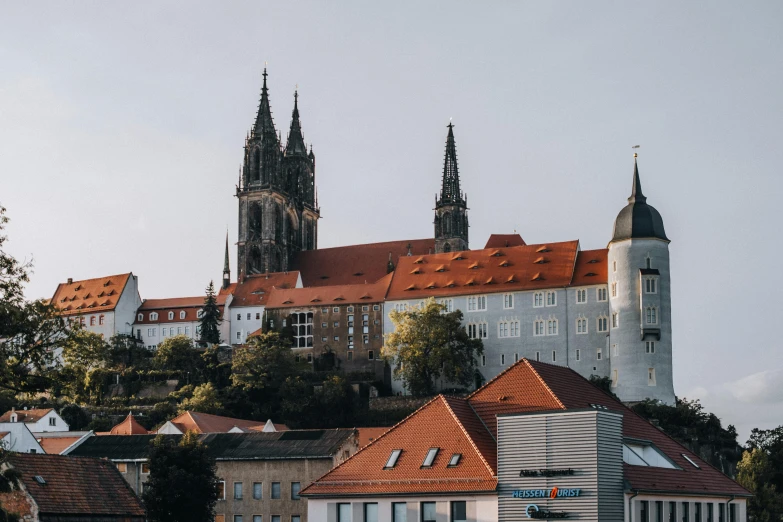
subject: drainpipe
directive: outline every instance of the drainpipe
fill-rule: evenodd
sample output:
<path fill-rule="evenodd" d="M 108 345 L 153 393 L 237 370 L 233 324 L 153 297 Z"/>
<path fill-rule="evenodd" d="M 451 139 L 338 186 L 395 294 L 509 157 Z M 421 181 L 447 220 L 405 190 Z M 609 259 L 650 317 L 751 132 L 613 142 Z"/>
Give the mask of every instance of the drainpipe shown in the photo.
<path fill-rule="evenodd" d="M 628 522 L 633 522 L 633 499 L 639 494 L 638 490 L 631 490 L 635 493 L 630 497 L 629 498 L 628 503 L 629 515 Z"/>
<path fill-rule="evenodd" d="M 729 504 L 736 498 L 733 494 L 728 501 L 726 503 L 726 521 L 724 522 L 731 522 L 730 509 Z"/>

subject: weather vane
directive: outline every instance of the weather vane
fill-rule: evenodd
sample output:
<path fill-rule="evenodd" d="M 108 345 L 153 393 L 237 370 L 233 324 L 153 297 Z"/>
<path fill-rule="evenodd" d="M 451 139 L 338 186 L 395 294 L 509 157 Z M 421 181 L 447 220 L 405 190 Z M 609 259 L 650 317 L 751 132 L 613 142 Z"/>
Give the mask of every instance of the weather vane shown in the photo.
<path fill-rule="evenodd" d="M 632 146 L 632 149 L 639 149 L 640 147 L 640 145 L 636 145 Z M 635 158 L 637 157 L 637 153 L 635 151 L 633 157 Z"/>

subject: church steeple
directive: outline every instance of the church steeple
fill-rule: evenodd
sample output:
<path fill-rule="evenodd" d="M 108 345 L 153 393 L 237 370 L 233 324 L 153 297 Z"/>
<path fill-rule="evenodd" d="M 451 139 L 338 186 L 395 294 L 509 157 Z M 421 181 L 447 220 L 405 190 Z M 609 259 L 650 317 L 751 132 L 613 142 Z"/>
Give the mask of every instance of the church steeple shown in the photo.
<path fill-rule="evenodd" d="M 634 173 L 633 178 L 632 191 L 631 195 L 628 199 L 629 203 L 633 203 L 638 202 L 642 203 L 646 202 L 647 198 L 643 195 L 641 183 L 638 168 L 637 160 L 637 156 L 638 155 L 634 154 Z"/>
<path fill-rule="evenodd" d="M 468 221 L 466 196 L 461 192 L 455 141 L 453 129 L 454 125 L 450 122 L 448 126 L 448 131 L 440 196 L 436 197 L 435 218 L 435 253 L 468 250 Z"/>
<path fill-rule="evenodd" d="M 298 100 L 298 89 L 294 94 L 295 101 L 290 129 L 289 131 L 287 144 L 285 150 L 285 155 L 288 156 L 295 154 L 299 154 L 305 156 L 307 155 L 307 149 L 305 145 L 299 117 Z"/>
<path fill-rule="evenodd" d="M 225 289 L 230 285 L 230 273 L 229 256 L 229 252 L 228 231 L 226 237 L 223 276 L 222 288 Z"/>
<path fill-rule="evenodd" d="M 274 124 L 272 117 L 267 86 L 267 71 L 265 66 L 263 73 L 263 82 L 260 100 L 256 118 L 251 137 L 265 135 L 270 133 L 276 135 Z"/>

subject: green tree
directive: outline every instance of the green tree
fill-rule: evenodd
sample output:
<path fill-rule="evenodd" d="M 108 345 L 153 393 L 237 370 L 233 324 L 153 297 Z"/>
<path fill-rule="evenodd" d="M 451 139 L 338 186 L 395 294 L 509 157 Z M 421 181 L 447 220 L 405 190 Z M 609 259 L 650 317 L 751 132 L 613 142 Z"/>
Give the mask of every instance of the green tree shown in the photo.
<path fill-rule="evenodd" d="M 206 290 L 205 301 L 200 320 L 200 342 L 204 344 L 221 344 L 219 328 L 220 322 L 220 313 L 217 302 L 213 281 L 210 282 Z"/>
<path fill-rule="evenodd" d="M 187 381 L 197 380 L 199 367 L 202 361 L 200 353 L 195 348 L 190 338 L 184 335 L 178 335 L 166 338 L 158 347 L 153 357 L 153 362 L 154 366 L 163 370 L 176 371 L 181 371 L 183 376 L 189 374 L 186 379 Z"/>
<path fill-rule="evenodd" d="M 608 377 L 601 377 L 597 375 L 591 375 L 589 379 L 590 383 L 597 387 L 619 401 L 619 397 L 613 392 L 612 387 L 612 380 Z"/>
<path fill-rule="evenodd" d="M 70 431 L 81 431 L 89 424 L 91 420 L 89 415 L 79 406 L 75 404 L 67 404 L 60 409 L 59 414 L 68 425 Z"/>
<path fill-rule="evenodd" d="M 87 378 L 92 370 L 104 367 L 111 361 L 111 348 L 101 335 L 81 328 L 76 328 L 63 345 L 62 353 L 66 371 L 60 373 L 64 380 L 64 388 L 69 391 L 70 397 L 75 400 L 80 400 L 85 396 Z"/>
<path fill-rule="evenodd" d="M 231 378 L 234 386 L 247 390 L 277 390 L 287 377 L 295 375 L 297 366 L 290 347 L 292 341 L 282 338 L 278 332 L 266 332 L 251 339 L 247 346 L 236 349 L 233 357 Z"/>
<path fill-rule="evenodd" d="M 8 493 L 19 488 L 20 484 L 21 473 L 16 469 L 6 466 L 9 453 L 0 445 L 0 469 L 5 468 L 0 474 L 0 493 Z M 0 506 L 0 522 L 19 522 L 19 517 L 15 514 L 7 512 L 1 504 Z"/>
<path fill-rule="evenodd" d="M 218 393 L 213 384 L 209 382 L 198 386 L 193 389 L 192 396 L 183 400 L 180 404 L 179 409 L 180 413 L 186 411 L 194 411 L 203 413 L 214 414 L 219 412 L 222 408 Z"/>
<path fill-rule="evenodd" d="M 30 262 L 20 263 L 3 249 L 8 238 L 3 233 L 8 220 L 4 208 L 0 205 L 0 388 L 17 392 L 28 392 L 33 393 L 43 391 L 50 385 L 48 370 L 55 361 L 54 350 L 71 334 L 67 323 L 61 316 L 53 305 L 43 300 L 27 301 L 24 297 L 24 286 L 29 280 L 29 272 L 32 266 Z"/>
<path fill-rule="evenodd" d="M 767 456 L 771 472 L 767 478 L 775 487 L 777 491 L 783 493 L 783 425 L 776 428 L 767 430 L 753 429 L 747 443 L 748 449 L 758 449 L 763 451 Z"/>
<path fill-rule="evenodd" d="M 394 375 L 405 383 L 406 388 L 414 395 L 429 395 L 435 392 L 435 380 L 442 378 L 452 384 L 467 386 L 474 382 L 477 371 L 477 358 L 483 354 L 483 342 L 479 339 L 471 339 L 462 325 L 462 312 L 458 310 L 447 314 L 445 306 L 430 298 L 422 306 L 406 311 L 392 311 L 390 315 L 395 330 L 385 336 L 383 355 L 394 368 Z"/>
<path fill-rule="evenodd" d="M 742 458 L 737 467 L 737 482 L 754 494 L 748 502 L 748 521 L 753 522 L 775 522 L 783 520 L 783 496 L 778 490 L 772 480 L 775 473 L 780 471 L 774 468 L 769 455 L 764 449 L 753 448 L 749 451 L 745 451 Z"/>
<path fill-rule="evenodd" d="M 128 368 L 143 369 L 149 367 L 152 354 L 144 345 L 142 341 L 130 335 L 124 334 L 116 334 L 110 339 L 109 343 L 111 348 L 110 353 L 111 365 L 123 368 Z"/>
<path fill-rule="evenodd" d="M 177 444 L 175 437 L 159 435 L 153 440 L 149 458 L 150 475 L 142 496 L 150 522 L 212 522 L 214 518 L 214 507 L 219 495 L 219 483 L 216 473 L 216 465 L 214 459 L 208 454 L 207 447 L 198 440 L 198 436 L 193 432 L 187 432 Z"/>

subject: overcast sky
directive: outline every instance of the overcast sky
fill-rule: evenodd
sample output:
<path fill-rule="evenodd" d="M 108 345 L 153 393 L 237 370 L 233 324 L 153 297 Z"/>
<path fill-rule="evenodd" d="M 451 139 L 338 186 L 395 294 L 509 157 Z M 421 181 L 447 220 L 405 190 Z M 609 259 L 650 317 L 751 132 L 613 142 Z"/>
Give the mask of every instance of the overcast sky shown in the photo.
<path fill-rule="evenodd" d="M 0 203 L 9 210 L 9 252 L 36 265 L 28 296 L 50 298 L 59 282 L 131 271 L 139 277 L 142 298 L 200 295 L 209 281 L 221 277 L 225 233 L 236 241 L 237 202 L 233 195 L 245 136 L 255 116 L 264 62 L 268 62 L 271 104 L 277 128 L 287 133 L 297 83 L 305 141 L 314 145 L 321 210 L 320 247 L 431 236 L 433 199 L 439 187 L 447 123 L 453 117 L 463 187 L 470 203 L 471 247 L 480 248 L 490 233 L 519 232 L 528 243 L 579 239 L 583 249 L 604 248 L 631 188 L 632 146 L 640 143 L 639 165 L 647 201 L 661 211 L 671 243 L 675 390 L 680 397 L 700 398 L 707 409 L 739 428 L 743 442 L 751 428 L 783 425 L 783 354 L 774 325 L 781 323 L 783 282 L 779 209 L 783 195 L 780 167 L 783 162 L 783 2 L 764 2 L 518 2 L 291 2 L 171 2 L 20 2 L 0 1 Z M 235 248 L 230 259 L 236 275 Z"/>

